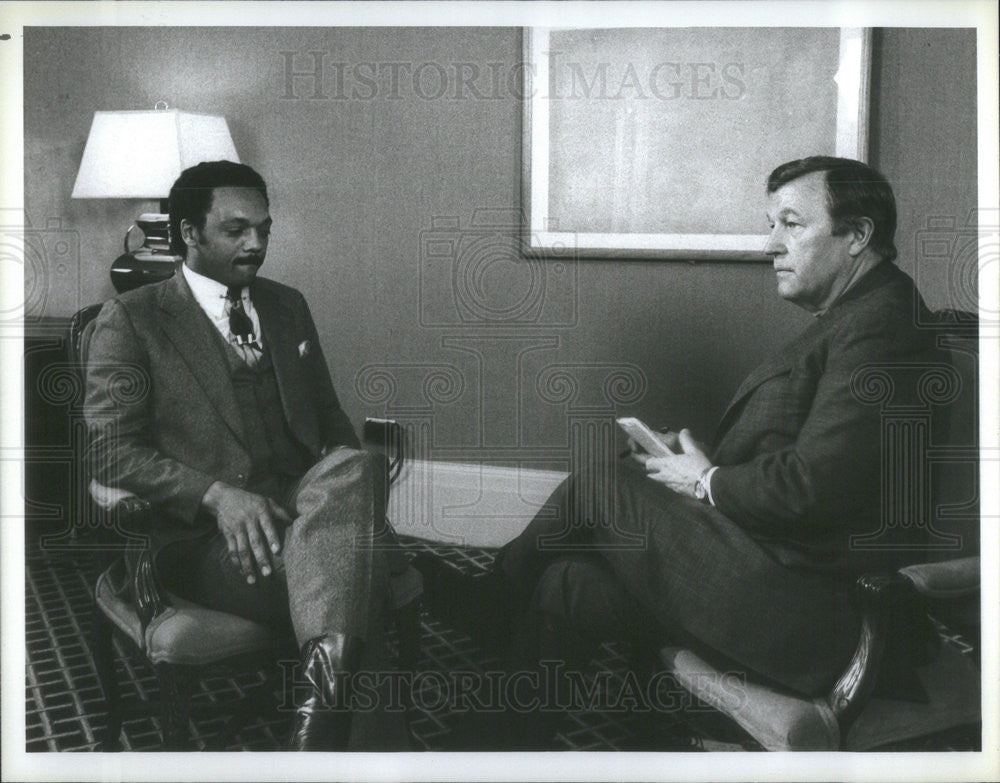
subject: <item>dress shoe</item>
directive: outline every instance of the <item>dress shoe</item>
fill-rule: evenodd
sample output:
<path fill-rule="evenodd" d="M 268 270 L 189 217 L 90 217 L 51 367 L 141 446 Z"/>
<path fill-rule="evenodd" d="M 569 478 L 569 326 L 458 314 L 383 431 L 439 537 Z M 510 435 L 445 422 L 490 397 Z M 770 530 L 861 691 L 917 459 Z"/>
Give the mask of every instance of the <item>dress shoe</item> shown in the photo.
<path fill-rule="evenodd" d="M 295 751 L 338 751 L 347 749 L 351 723 L 350 700 L 350 676 L 357 671 L 363 645 L 360 639 L 339 634 L 328 634 L 308 641 L 301 650 L 302 677 L 308 684 L 308 693 L 297 708 L 289 748 Z"/>
<path fill-rule="evenodd" d="M 424 578 L 425 599 L 433 616 L 466 633 L 489 652 L 500 653 L 504 651 L 509 640 L 514 611 L 510 601 L 511 592 L 504 578 L 496 569 L 476 575 L 467 575 L 433 555 L 419 552 L 413 564 Z"/>

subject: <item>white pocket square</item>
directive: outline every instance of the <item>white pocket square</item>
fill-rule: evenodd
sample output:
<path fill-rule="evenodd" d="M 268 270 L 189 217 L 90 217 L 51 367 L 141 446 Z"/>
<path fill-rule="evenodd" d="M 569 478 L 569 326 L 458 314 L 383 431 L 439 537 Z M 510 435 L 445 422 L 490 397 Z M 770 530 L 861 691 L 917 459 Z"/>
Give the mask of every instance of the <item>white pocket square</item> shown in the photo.
<path fill-rule="evenodd" d="M 298 346 L 298 353 L 300 358 L 304 358 L 308 356 L 311 352 L 311 344 L 309 340 L 306 340 L 301 342 Z"/>

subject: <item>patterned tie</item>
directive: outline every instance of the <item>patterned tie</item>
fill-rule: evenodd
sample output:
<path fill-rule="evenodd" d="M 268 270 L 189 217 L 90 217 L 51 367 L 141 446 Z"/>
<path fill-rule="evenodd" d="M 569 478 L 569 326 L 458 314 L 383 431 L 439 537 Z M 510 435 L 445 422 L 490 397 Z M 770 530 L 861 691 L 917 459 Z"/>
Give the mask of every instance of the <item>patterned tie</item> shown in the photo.
<path fill-rule="evenodd" d="M 259 357 L 260 347 L 256 340 L 252 321 L 244 309 L 242 298 L 242 287 L 232 286 L 227 289 L 226 297 L 229 303 L 230 332 L 231 338 L 236 344 L 239 352 L 250 366 L 256 367 Z"/>

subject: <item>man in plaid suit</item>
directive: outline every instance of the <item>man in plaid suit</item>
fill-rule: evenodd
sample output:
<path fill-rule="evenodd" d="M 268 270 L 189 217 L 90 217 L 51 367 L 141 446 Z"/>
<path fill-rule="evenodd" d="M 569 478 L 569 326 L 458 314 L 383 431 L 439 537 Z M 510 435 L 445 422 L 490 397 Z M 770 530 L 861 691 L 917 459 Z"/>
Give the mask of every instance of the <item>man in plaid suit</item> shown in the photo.
<path fill-rule="evenodd" d="M 860 615 L 852 594 L 856 575 L 873 567 L 901 565 L 899 547 L 923 535 L 918 528 L 884 529 L 881 549 L 852 549 L 852 536 L 880 531 L 881 452 L 879 407 L 862 403 L 851 384 L 861 369 L 876 364 L 927 361 L 931 338 L 916 326 L 925 307 L 911 279 L 894 265 L 895 200 L 886 178 L 861 162 L 817 156 L 785 163 L 770 174 L 767 186 L 770 235 L 764 252 L 772 257 L 780 296 L 817 316 L 805 331 L 746 378 L 725 411 L 710 448 L 697 443 L 687 430 L 661 435 L 673 454 L 655 459 L 630 442 L 632 453 L 616 465 L 612 490 L 598 498 L 587 475 L 570 475 L 526 530 L 502 550 L 491 573 L 470 579 L 427 558 L 420 561 L 436 609 L 487 643 L 508 639 L 514 661 L 585 651 L 589 643 L 616 638 L 658 644 L 672 640 L 696 646 L 706 657 L 801 694 L 814 696 L 828 689 L 850 659 L 859 638 Z"/>

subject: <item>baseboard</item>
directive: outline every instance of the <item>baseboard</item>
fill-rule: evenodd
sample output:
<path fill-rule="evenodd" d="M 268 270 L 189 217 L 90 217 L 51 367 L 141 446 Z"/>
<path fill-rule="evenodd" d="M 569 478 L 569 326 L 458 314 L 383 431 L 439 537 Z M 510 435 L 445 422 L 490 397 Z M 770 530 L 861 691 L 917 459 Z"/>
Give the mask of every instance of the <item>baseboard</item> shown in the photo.
<path fill-rule="evenodd" d="M 405 464 L 402 473 L 392 487 L 388 515 L 398 533 L 433 541 L 463 546 L 499 547 L 519 534 L 566 475 L 562 472 L 519 467 L 414 460 Z"/>

